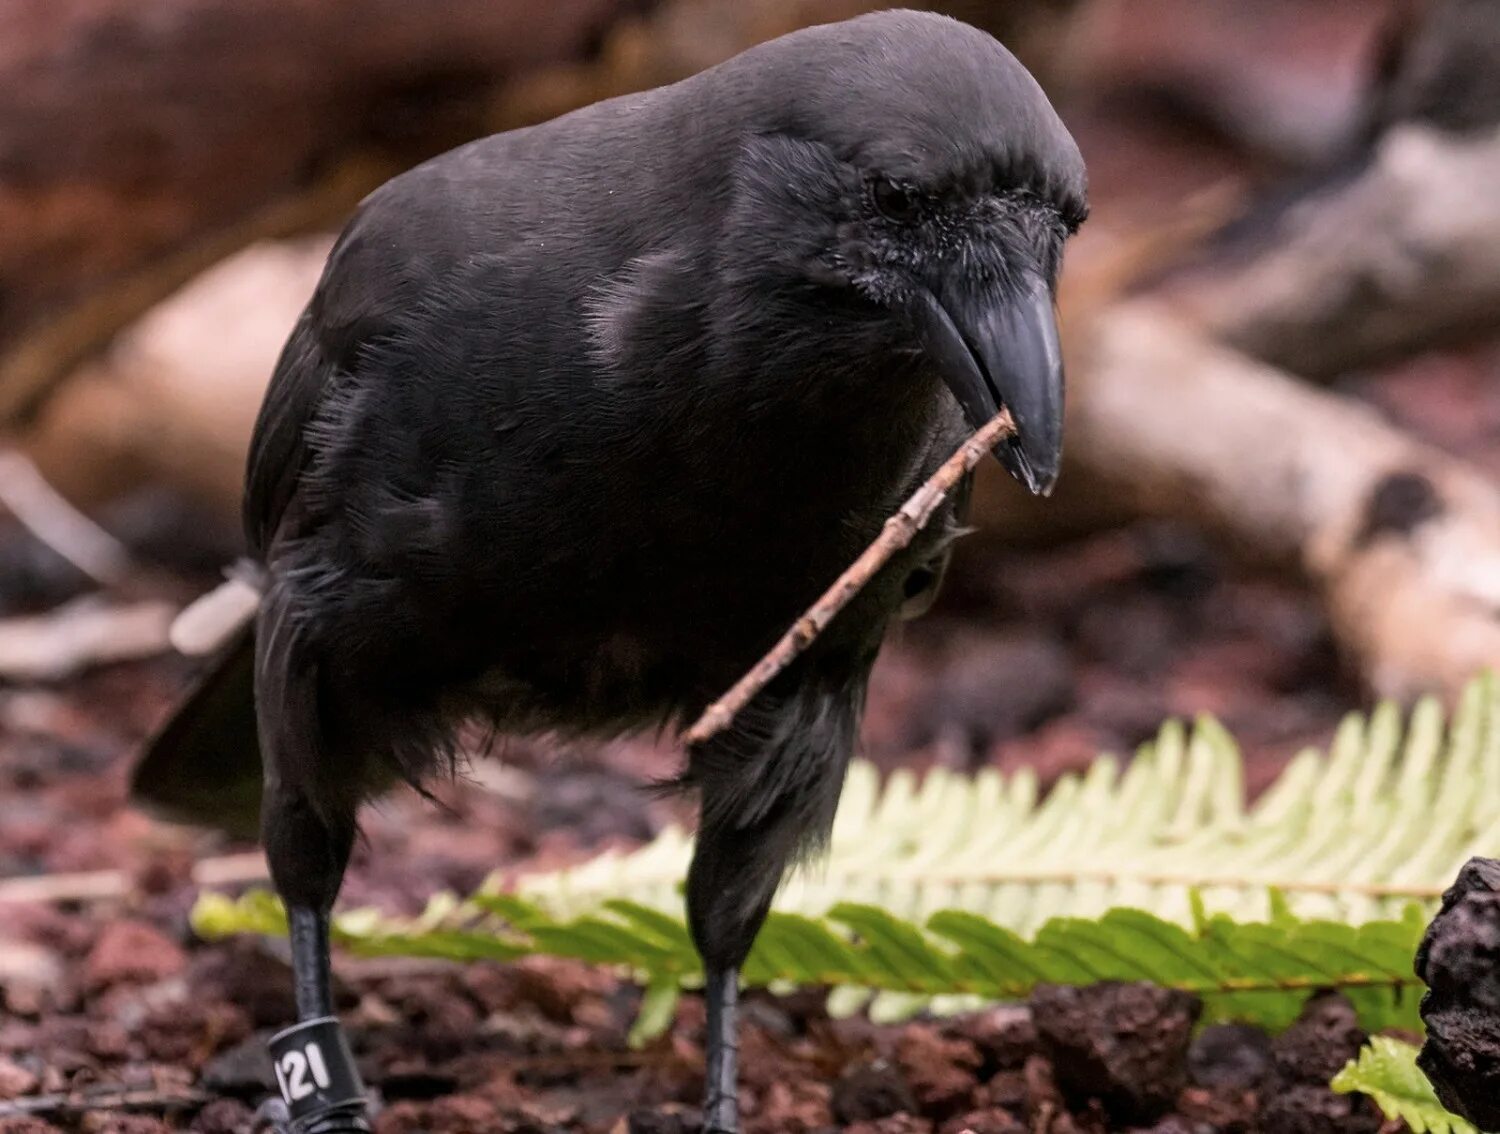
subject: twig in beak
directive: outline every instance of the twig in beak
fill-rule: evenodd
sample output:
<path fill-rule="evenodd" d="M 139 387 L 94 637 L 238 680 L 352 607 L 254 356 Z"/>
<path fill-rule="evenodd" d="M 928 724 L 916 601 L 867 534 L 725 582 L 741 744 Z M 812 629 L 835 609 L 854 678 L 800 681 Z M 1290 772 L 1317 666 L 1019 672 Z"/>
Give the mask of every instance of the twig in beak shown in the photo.
<path fill-rule="evenodd" d="M 1005 408 L 969 437 L 908 499 L 897 512 L 887 519 L 879 535 L 782 637 L 730 690 L 706 708 L 685 735 L 688 746 L 703 744 L 727 727 L 751 699 L 803 652 L 895 553 L 908 545 L 923 528 L 943 499 L 1003 438 L 1015 433 L 1015 423 Z"/>

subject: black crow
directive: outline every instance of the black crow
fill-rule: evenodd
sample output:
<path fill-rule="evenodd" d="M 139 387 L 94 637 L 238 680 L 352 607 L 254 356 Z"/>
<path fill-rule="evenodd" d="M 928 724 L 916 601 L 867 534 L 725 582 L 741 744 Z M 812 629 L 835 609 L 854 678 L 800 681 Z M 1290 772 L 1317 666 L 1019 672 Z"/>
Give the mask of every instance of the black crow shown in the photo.
<path fill-rule="evenodd" d="M 135 777 L 138 796 L 179 817 L 231 826 L 258 815 L 273 880 L 289 911 L 300 1023 L 272 1042 L 292 1123 L 302 1133 L 364 1128 L 362 1101 L 329 995 L 328 923 L 364 801 L 400 779 L 419 784 L 453 762 L 457 726 L 477 719 L 505 733 L 603 736 L 687 722 L 740 676 L 878 532 L 884 520 L 972 428 L 1006 405 L 1019 429 L 995 454 L 1029 490 L 1049 491 L 1059 468 L 1063 382 L 1053 302 L 1063 243 L 1085 216 L 1085 169 L 1073 140 L 1026 69 L 987 33 L 931 13 L 889 11 L 789 34 L 685 81 L 466 145 L 394 179 L 368 197 L 343 233 L 274 373 L 251 445 L 244 518 L 254 562 L 235 586 L 247 613 L 210 675 L 154 742 Z M 707 970 L 707 1131 L 736 1131 L 736 977 L 786 867 L 827 835 L 855 737 L 869 673 L 888 623 L 926 605 L 961 521 L 953 502 L 719 737 L 689 752 L 681 784 L 699 794 L 702 821 L 686 888 L 689 925 Z"/>

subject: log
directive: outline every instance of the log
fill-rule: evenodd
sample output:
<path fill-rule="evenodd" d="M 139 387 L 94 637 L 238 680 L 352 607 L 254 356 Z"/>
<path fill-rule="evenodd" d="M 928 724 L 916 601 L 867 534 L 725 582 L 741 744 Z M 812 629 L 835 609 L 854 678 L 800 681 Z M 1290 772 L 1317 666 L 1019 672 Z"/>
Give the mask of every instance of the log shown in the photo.
<path fill-rule="evenodd" d="M 120 333 L 104 355 L 83 367 L 39 409 L 35 422 L 24 434 L 24 447 L 51 485 L 84 508 L 95 508 L 139 483 L 167 483 L 223 517 L 238 516 L 250 432 L 276 358 L 318 279 L 331 241 L 324 236 L 258 243 L 212 267 Z"/>
<path fill-rule="evenodd" d="M 1167 291 L 1193 319 L 1235 348 L 1298 375 L 1323 380 L 1493 328 L 1500 301 L 1500 174 L 1500 129 L 1463 137 L 1415 124 L 1396 126 L 1381 138 L 1365 168 L 1254 221 L 1259 231 L 1244 250 L 1232 250 L 1205 269 L 1184 273 Z"/>
<path fill-rule="evenodd" d="M 201 270 L 258 236 L 288 234 L 335 222 L 367 191 L 395 172 L 487 129 L 494 95 L 510 77 L 541 65 L 585 56 L 608 24 L 635 6 L 627 0 L 553 0 L 543 6 L 514 0 L 257 0 L 251 5 L 202 0 L 16 0 L 0 7 L 0 342 L 0 422 L 15 419 L 64 374 L 103 345 L 115 331 Z"/>
<path fill-rule="evenodd" d="M 1500 486 L 1471 467 L 1407 436 L 1366 405 L 1317 389 L 1208 337 L 1159 301 L 1137 300 L 1099 314 L 1079 343 L 1082 364 L 1073 371 L 1072 454 L 1112 491 L 1143 513 L 1198 522 L 1257 558 L 1300 568 L 1325 595 L 1336 639 L 1375 691 L 1405 700 L 1429 690 L 1455 694 L 1482 667 L 1500 667 Z"/>
<path fill-rule="evenodd" d="M 768 37 L 880 6 L 876 0 L 655 0 L 423 0 L 255 0 L 15 0 L 0 7 L 0 359 L 0 429 L 31 417 L 58 383 L 146 310 L 219 260 L 254 242 L 336 227 L 359 199 L 396 172 L 471 138 L 550 117 L 595 100 L 681 78 Z M 1043 0 L 1003 8 L 973 0 L 936 3 L 1002 34 L 1025 58 L 1045 60 L 1077 0 Z"/>

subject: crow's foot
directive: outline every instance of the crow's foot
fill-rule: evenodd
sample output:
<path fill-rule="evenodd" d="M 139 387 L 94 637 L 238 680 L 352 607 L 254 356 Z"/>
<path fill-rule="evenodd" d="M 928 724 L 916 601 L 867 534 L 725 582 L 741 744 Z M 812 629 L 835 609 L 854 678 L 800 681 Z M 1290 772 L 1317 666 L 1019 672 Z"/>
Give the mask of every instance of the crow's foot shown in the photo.
<path fill-rule="evenodd" d="M 352 1103 L 300 1119 L 293 1120 L 285 1102 L 279 1098 L 270 1098 L 261 1104 L 255 1114 L 252 1129 L 256 1134 L 368 1134 L 371 1129 L 363 1102 Z"/>

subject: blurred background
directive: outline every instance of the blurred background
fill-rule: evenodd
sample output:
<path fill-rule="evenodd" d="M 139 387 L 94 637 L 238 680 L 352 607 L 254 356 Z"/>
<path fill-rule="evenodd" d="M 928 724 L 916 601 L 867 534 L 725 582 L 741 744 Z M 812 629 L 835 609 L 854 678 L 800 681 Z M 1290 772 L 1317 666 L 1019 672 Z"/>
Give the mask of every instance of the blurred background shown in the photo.
<path fill-rule="evenodd" d="M 1062 300 L 1070 380 L 1068 464 L 1058 495 L 1037 505 L 986 470 L 974 520 L 938 608 L 891 643 L 875 676 L 863 748 L 881 766 L 1036 767 L 1048 781 L 1106 749 L 1127 753 L 1170 715 L 1216 714 L 1246 747 L 1253 791 L 1302 746 L 1327 742 L 1342 713 L 1382 696 L 1448 695 L 1500 655 L 1500 8 L 1491 0 L 954 0 L 933 6 L 993 31 L 1034 70 L 1078 139 L 1091 171 L 1092 218 L 1070 248 Z M 260 876 L 253 847 L 157 824 L 126 806 L 125 785 L 133 748 L 162 717 L 195 668 L 167 647 L 168 622 L 239 554 L 238 505 L 245 443 L 277 350 L 314 285 L 332 235 L 358 199 L 392 174 L 462 141 L 692 73 L 768 37 L 877 6 L 840 0 L 7 0 L 0 4 L 0 907 L 0 986 L 25 1035 L 0 1022 L 0 1052 L 39 1041 L 43 1000 L 75 1007 L 132 965 L 186 965 L 175 937 L 196 883 L 237 882 Z M 443 809 L 400 794 L 370 814 L 345 894 L 405 910 L 441 887 L 470 888 L 497 866 L 551 863 L 652 836 L 674 807 L 637 789 L 677 765 L 672 747 L 645 740 L 559 753 L 520 743 L 440 793 Z M 75 1056 L 87 1068 L 115 1059 L 78 1039 Z"/>

